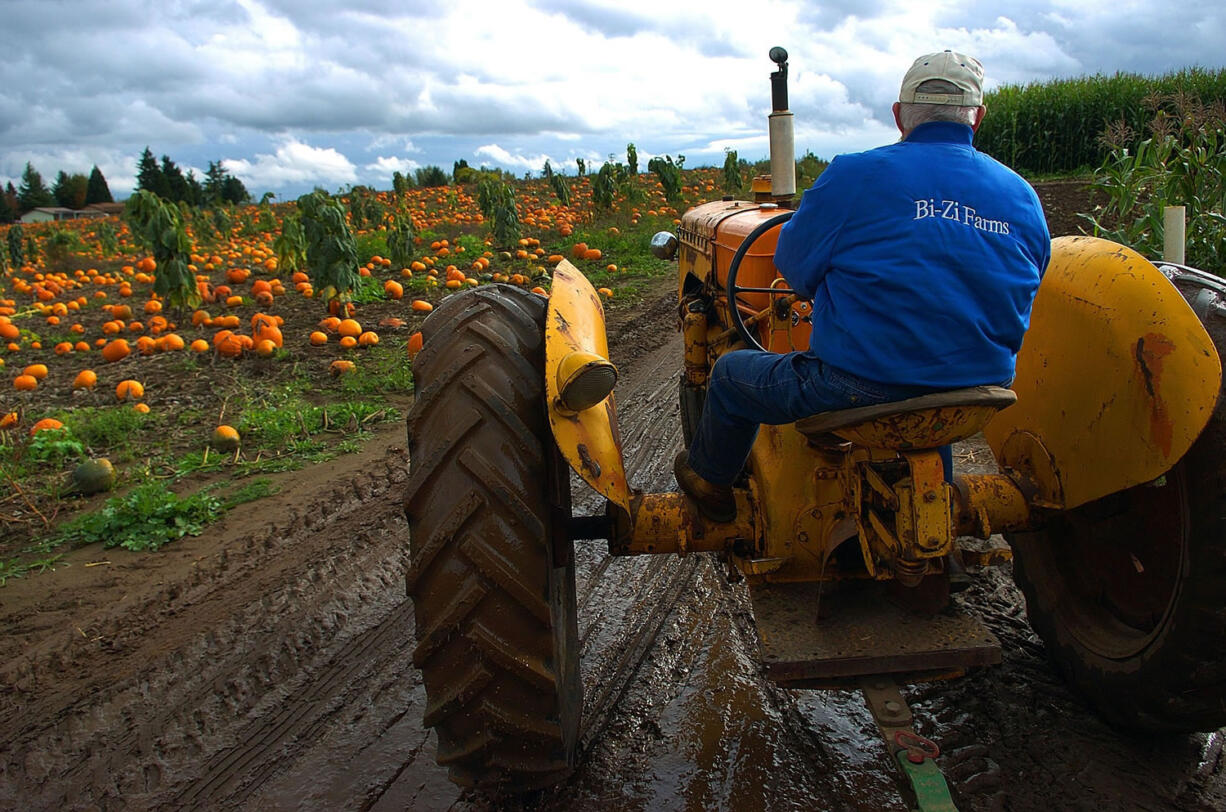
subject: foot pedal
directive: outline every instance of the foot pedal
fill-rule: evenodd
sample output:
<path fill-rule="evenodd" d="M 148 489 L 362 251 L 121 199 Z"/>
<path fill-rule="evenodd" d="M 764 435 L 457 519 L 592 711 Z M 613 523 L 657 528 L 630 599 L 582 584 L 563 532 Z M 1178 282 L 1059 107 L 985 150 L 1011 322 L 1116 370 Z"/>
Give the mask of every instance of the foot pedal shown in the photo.
<path fill-rule="evenodd" d="M 784 687 L 857 687 L 860 677 L 886 673 L 900 682 L 924 681 L 959 676 L 968 669 L 1001 663 L 1000 643 L 976 618 L 959 609 L 956 603 L 934 615 L 921 615 L 891 603 L 881 583 L 867 582 L 760 584 L 749 588 L 761 644 L 762 660 L 767 677 Z"/>

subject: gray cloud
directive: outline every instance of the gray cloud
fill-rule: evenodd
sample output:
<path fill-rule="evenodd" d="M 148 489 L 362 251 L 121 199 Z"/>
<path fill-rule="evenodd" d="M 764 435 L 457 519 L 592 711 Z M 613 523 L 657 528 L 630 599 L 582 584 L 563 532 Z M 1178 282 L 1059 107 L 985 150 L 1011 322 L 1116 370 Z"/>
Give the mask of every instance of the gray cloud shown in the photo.
<path fill-rule="evenodd" d="M 88 160 L 125 172 L 146 144 L 188 167 L 225 157 L 261 183 L 306 184 L 313 171 L 322 183 L 355 176 L 361 183 L 411 159 L 390 144 L 412 144 L 412 163 L 449 166 L 453 159 L 504 161 L 517 170 L 550 155 L 558 166 L 622 151 L 629 140 L 642 152 L 717 156 L 726 144 L 760 144 L 767 104 L 767 47 L 783 43 L 791 52 L 791 107 L 797 115 L 798 147 L 822 152 L 862 148 L 889 134 L 889 111 L 902 72 L 916 54 L 939 47 L 960 47 L 983 59 L 993 84 L 1127 69 L 1152 73 L 1192 64 L 1221 67 L 1226 10 L 1220 2 L 1193 0 L 1179 4 L 1179 27 L 1170 38 L 1159 33 L 1173 14 L 1155 0 L 1134 1 L 1125 12 L 1038 0 L 963 0 L 935 11 L 887 0 L 765 0 L 751 8 L 718 2 L 665 4 L 626 0 L 426 0 L 241 0 L 0 0 L 0 182 L 18 178 L 25 160 L 34 160 L 44 174 L 88 170 Z"/>

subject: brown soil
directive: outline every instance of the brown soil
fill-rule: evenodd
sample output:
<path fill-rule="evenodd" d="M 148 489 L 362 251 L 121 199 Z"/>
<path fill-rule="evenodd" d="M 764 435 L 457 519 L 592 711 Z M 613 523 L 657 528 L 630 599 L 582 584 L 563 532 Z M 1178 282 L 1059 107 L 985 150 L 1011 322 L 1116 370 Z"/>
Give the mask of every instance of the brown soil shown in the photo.
<path fill-rule="evenodd" d="M 491 809 L 500 804 L 452 786 L 434 762 L 435 737 L 421 727 L 425 693 L 412 661 L 413 611 L 404 594 L 407 531 L 400 507 L 406 475 L 403 426 L 383 428 L 364 452 L 281 477 L 277 496 L 237 508 L 204 535 L 176 542 L 155 555 L 81 548 L 51 572 L 9 583 L 0 593 L 0 741 L 0 809 Z M 707 556 L 610 558 L 598 544 L 582 544 L 576 552 L 585 707 L 580 768 L 563 786 L 502 807 L 544 809 L 904 809 L 901 778 L 889 763 L 858 694 L 781 690 L 761 677 L 748 598 Z M 1001 640 L 1005 662 L 957 681 L 907 689 L 921 731 L 942 746 L 940 764 L 962 809 L 1138 808 L 1217 809 L 1226 807 L 1221 733 L 1156 739 L 1127 737 L 1107 727 L 1059 681 L 1025 620 L 1024 606 L 1006 567 L 982 573 L 963 601 Z M 663 279 L 641 305 L 611 313 L 611 351 L 623 374 L 617 390 L 627 465 L 635 487 L 665 491 L 674 487 L 668 465 L 680 442 L 675 377 L 681 347 L 675 329 L 673 280 Z M 1085 210 L 1085 191 L 1078 183 L 1039 186 L 1055 234 L 1077 232 L 1069 211 Z M 959 450 L 961 466 L 991 468 L 990 452 L 969 444 Z M 575 484 L 576 514 L 597 512 L 599 500 Z"/>

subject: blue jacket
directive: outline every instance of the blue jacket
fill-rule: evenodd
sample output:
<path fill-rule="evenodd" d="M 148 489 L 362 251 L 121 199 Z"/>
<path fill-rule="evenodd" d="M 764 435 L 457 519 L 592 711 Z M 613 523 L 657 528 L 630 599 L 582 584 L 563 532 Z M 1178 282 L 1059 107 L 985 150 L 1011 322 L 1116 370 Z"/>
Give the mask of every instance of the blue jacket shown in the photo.
<path fill-rule="evenodd" d="M 804 195 L 796 214 L 780 230 L 774 265 L 802 296 L 813 298 L 811 349 L 820 359 L 852 374 L 879 382 L 949 388 L 1010 381 L 1035 294 L 1050 257 L 1050 238 L 1039 199 L 1029 184 L 1005 166 L 972 148 L 972 128 L 961 124 L 937 122 L 917 126 L 906 140 L 870 151 L 837 157 Z"/>

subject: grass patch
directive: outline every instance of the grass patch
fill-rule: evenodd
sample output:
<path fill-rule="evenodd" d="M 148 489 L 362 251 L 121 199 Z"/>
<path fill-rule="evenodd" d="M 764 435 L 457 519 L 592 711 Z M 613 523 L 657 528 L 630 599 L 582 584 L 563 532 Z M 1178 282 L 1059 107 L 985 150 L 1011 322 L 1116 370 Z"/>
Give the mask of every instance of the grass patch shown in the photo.
<path fill-rule="evenodd" d="M 167 543 L 187 535 L 199 535 L 208 524 L 216 520 L 226 509 L 224 502 L 213 494 L 203 491 L 181 498 L 156 480 L 135 487 L 125 495 L 108 499 L 100 510 L 80 516 L 64 524 L 47 542 L 49 549 L 66 544 L 77 546 L 100 543 L 106 548 L 119 547 L 133 551 L 156 550 Z"/>

